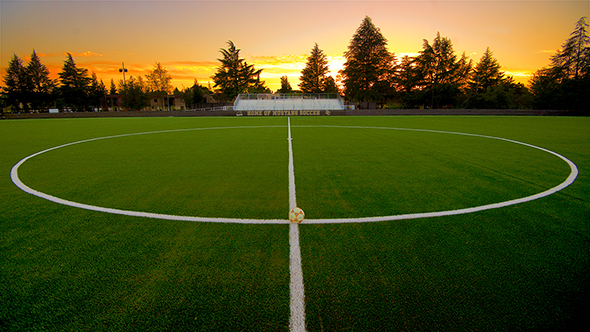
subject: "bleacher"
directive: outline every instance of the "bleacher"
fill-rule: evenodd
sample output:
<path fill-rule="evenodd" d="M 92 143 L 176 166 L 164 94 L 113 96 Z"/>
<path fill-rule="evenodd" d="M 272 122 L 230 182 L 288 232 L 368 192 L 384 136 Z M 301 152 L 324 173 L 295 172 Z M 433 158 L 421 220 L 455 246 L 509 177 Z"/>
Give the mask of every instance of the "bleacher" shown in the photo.
<path fill-rule="evenodd" d="M 344 102 L 338 94 L 265 94 L 242 94 L 238 95 L 234 103 L 233 111 L 282 110 L 344 110 Z"/>

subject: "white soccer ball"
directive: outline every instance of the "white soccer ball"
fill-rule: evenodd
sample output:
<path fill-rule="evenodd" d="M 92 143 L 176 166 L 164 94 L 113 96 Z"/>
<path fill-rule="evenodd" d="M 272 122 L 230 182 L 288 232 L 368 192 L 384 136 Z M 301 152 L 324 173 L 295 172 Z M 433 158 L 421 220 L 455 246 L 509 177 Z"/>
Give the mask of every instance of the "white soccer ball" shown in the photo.
<path fill-rule="evenodd" d="M 289 219 L 291 222 L 300 223 L 302 222 L 305 217 L 305 213 L 304 212 L 301 208 L 297 207 L 294 207 L 289 213 Z"/>

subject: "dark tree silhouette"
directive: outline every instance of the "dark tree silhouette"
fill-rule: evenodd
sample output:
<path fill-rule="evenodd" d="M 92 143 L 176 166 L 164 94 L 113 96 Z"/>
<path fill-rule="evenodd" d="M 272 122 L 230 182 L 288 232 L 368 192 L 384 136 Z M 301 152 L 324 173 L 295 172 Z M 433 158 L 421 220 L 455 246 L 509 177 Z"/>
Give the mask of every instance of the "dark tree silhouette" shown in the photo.
<path fill-rule="evenodd" d="M 88 105 L 89 101 L 89 85 L 91 80 L 88 76 L 88 70 L 83 68 L 78 68 L 75 63 L 70 53 L 68 53 L 61 72 L 59 74 L 60 84 L 61 84 L 59 88 L 62 105 L 66 107 L 71 108 L 77 111 L 84 111 Z"/>
<path fill-rule="evenodd" d="M 392 89 L 393 77 L 395 73 L 395 56 L 387 50 L 387 40 L 373 23 L 370 17 L 366 16 L 359 27 L 356 31 L 345 54 L 346 61 L 343 68 L 340 72 L 342 79 L 344 94 L 347 99 L 355 101 L 378 101 L 382 100 L 392 93 Z"/>
<path fill-rule="evenodd" d="M 529 82 L 531 92 L 534 96 L 534 109 L 562 109 L 574 111 L 584 115 L 589 115 L 588 104 L 588 94 L 590 90 L 590 39 L 586 17 L 582 17 L 577 23 L 574 31 L 563 45 L 561 50 L 551 58 L 551 66 L 536 71 Z"/>
<path fill-rule="evenodd" d="M 276 92 L 280 93 L 292 93 L 293 91 L 293 90 L 288 80 L 288 78 L 287 76 L 283 76 L 280 78 L 281 82 L 281 88 Z"/>
<path fill-rule="evenodd" d="M 264 87 L 264 82 L 260 80 L 260 75 L 263 70 L 256 70 L 253 65 L 248 64 L 245 59 L 241 59 L 239 54 L 240 50 L 236 48 L 232 41 L 228 41 L 228 49 L 220 49 L 223 58 L 217 59 L 220 63 L 216 73 L 212 78 L 215 83 L 214 87 L 219 89 L 229 100 L 233 100 L 238 94 L 242 93 L 264 91 L 268 89 Z"/>
<path fill-rule="evenodd" d="M 327 57 L 319 47 L 317 43 L 316 43 L 312 50 L 310 55 L 307 59 L 306 67 L 301 71 L 300 82 L 299 86 L 301 91 L 305 93 L 320 93 L 325 91 L 326 78 L 329 71 L 328 68 L 328 62 Z"/>

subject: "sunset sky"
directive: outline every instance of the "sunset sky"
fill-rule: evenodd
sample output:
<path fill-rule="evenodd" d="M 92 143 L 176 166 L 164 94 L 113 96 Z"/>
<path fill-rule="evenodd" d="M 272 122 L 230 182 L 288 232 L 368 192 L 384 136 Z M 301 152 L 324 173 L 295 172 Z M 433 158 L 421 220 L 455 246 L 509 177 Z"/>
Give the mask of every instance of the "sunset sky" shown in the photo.
<path fill-rule="evenodd" d="M 465 52 L 476 64 L 488 46 L 508 76 L 513 75 L 516 81 L 526 83 L 531 73 L 549 64 L 549 58 L 567 39 L 581 16 L 590 17 L 590 1 L 535 0 L 503 1 L 467 0 L 463 1 L 333 1 L 329 0 L 255 1 L 200 1 L 190 0 L 160 1 L 110 0 L 106 1 L 0 0 L 1 48 L 1 74 L 3 78 L 9 61 L 14 53 L 27 63 L 34 48 L 55 79 L 61 70 L 66 53 L 71 53 L 78 66 L 95 72 L 108 88 L 111 79 L 123 79 L 118 70 L 123 62 L 129 70 L 127 75 L 144 76 L 158 61 L 171 73 L 173 86 L 190 87 L 195 79 L 206 86 L 219 63 L 220 48 L 227 48 L 227 40 L 232 40 L 244 58 L 258 69 L 263 69 L 262 78 L 273 92 L 280 87 L 279 77 L 287 75 L 292 87 L 297 89 L 300 73 L 315 42 L 329 58 L 331 74 L 336 75 L 344 62 L 343 56 L 353 35 L 365 16 L 369 16 L 388 40 L 388 49 L 399 58 L 407 54 L 414 55 L 422 49 L 424 38 L 431 42 L 438 32 L 451 40 L 458 56 Z"/>

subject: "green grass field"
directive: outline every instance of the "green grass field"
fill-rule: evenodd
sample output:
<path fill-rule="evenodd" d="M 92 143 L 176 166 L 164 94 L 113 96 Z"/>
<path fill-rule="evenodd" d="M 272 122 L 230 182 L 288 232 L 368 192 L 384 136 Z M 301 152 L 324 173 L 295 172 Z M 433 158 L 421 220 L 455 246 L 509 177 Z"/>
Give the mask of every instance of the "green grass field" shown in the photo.
<path fill-rule="evenodd" d="M 517 331 L 582 331 L 590 297 L 590 119 L 570 117 L 414 117 L 291 117 L 297 202 L 311 219 L 372 217 L 460 209 L 530 196 L 560 184 L 571 172 L 566 162 L 546 152 L 513 143 L 479 137 L 386 128 L 421 129 L 487 135 L 529 143 L 559 153 L 577 164 L 579 175 L 572 185 L 550 196 L 516 205 L 464 215 L 371 223 L 299 225 L 305 293 L 306 326 L 309 331 Z M 62 144 L 106 136 L 153 132 L 157 133 L 108 138 L 63 147 L 32 158 L 19 167 L 19 178 L 35 190 L 76 202 L 110 208 L 185 216 L 260 219 L 286 219 L 289 205 L 287 121 L 286 117 L 245 118 L 125 118 L 0 121 L 0 331 L 285 331 L 289 329 L 289 229 L 287 225 L 197 223 L 124 216 L 64 206 L 25 193 L 10 181 L 10 168 L 31 154 Z"/>

